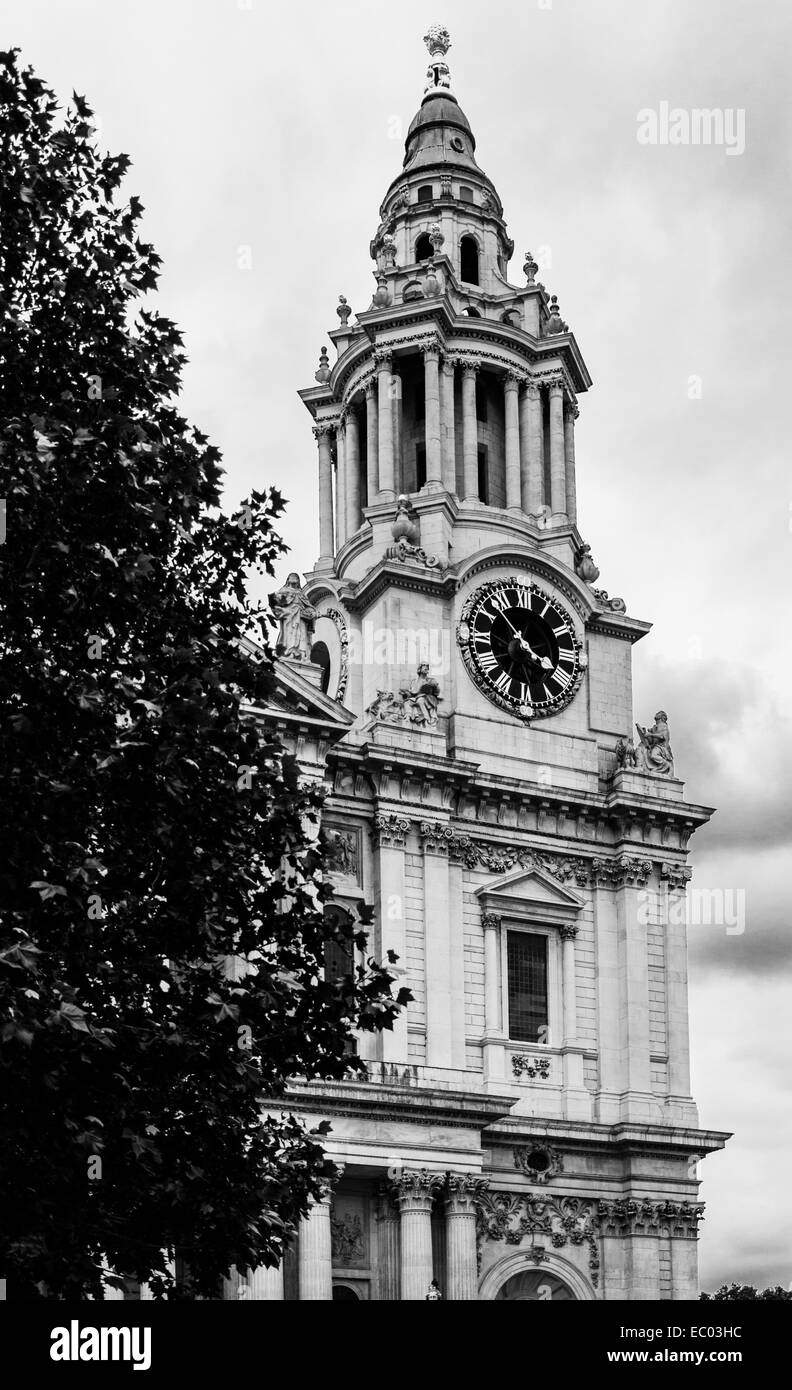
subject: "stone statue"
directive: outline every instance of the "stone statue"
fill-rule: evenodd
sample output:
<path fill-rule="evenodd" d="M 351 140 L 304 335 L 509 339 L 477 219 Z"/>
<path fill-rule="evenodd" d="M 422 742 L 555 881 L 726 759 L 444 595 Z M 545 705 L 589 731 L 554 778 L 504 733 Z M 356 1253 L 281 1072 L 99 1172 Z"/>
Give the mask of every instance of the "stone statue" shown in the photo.
<path fill-rule="evenodd" d="M 389 691 L 378 691 L 376 699 L 366 711 L 373 719 L 383 722 L 401 722 L 404 718 L 404 711 L 403 702 L 400 697 Z"/>
<path fill-rule="evenodd" d="M 617 744 L 615 749 L 617 768 L 635 768 L 639 765 L 636 750 L 631 740 L 622 737 Z"/>
<path fill-rule="evenodd" d="M 585 543 L 578 551 L 575 562 L 575 570 L 577 574 L 585 583 L 592 584 L 599 578 L 600 572 L 591 555 L 591 546 Z"/>
<path fill-rule="evenodd" d="M 655 722 L 651 730 L 635 725 L 641 742 L 636 750 L 638 765 L 644 772 L 664 776 L 674 776 L 674 761 L 670 741 L 670 736 L 667 713 L 660 711 L 655 714 Z"/>
<path fill-rule="evenodd" d="M 405 718 L 408 722 L 421 726 L 431 727 L 438 724 L 438 708 L 441 701 L 438 682 L 431 676 L 428 663 L 423 663 L 418 667 L 416 676 L 407 688 L 400 692 L 404 704 Z"/>
<path fill-rule="evenodd" d="M 291 573 L 283 587 L 269 597 L 273 613 L 280 623 L 280 631 L 277 647 L 278 655 L 297 661 L 308 661 L 310 657 L 310 636 L 317 614 L 315 610 L 302 593 L 299 574 Z"/>
<path fill-rule="evenodd" d="M 328 847 L 330 852 L 330 859 L 337 872 L 354 878 L 358 877 L 358 851 L 357 838 L 354 832 L 349 832 L 330 829 L 327 832 Z"/>

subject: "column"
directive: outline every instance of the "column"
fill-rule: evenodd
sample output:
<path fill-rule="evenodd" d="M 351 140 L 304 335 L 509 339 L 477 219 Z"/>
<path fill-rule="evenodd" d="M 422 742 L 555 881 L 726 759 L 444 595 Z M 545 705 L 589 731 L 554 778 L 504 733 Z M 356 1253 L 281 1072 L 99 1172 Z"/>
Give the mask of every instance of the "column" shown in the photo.
<path fill-rule="evenodd" d="M 564 1032 L 563 1045 L 575 1045 L 577 1038 L 576 1003 L 575 943 L 578 933 L 578 928 L 574 926 L 562 926 L 560 930 L 562 945 L 562 977 Z"/>
<path fill-rule="evenodd" d="M 551 491 L 550 507 L 555 524 L 566 520 L 566 472 L 564 426 L 564 389 L 562 381 L 555 381 L 549 385 L 550 411 L 550 457 Z"/>
<path fill-rule="evenodd" d="M 596 1120 L 601 1123 L 609 1124 L 618 1123 L 620 1116 L 620 1096 L 627 1088 L 627 1075 L 625 1051 L 622 1036 L 622 1001 L 620 995 L 618 926 L 614 896 L 609 885 L 607 871 L 604 867 L 602 872 L 594 875 L 595 935 L 597 983 L 596 997 L 599 1062 L 599 1089 Z"/>
<path fill-rule="evenodd" d="M 317 425 L 313 431 L 318 447 L 319 480 L 320 568 L 332 568 L 334 553 L 334 528 L 333 479 L 330 434 L 330 425 Z"/>
<path fill-rule="evenodd" d="M 431 1218 L 434 1198 L 443 1183 L 443 1174 L 405 1170 L 395 1182 L 394 1187 L 400 1215 L 401 1301 L 424 1301 L 433 1278 L 432 1235 Z"/>
<path fill-rule="evenodd" d="M 463 415 L 464 500 L 479 500 L 478 469 L 478 426 L 476 410 L 476 378 L 480 367 L 476 364 L 467 364 L 463 366 L 462 398 Z"/>
<path fill-rule="evenodd" d="M 381 500 L 395 500 L 394 443 L 392 388 L 392 356 L 389 352 L 379 351 L 375 353 L 378 376 L 378 465 L 379 469 L 378 490 Z"/>
<path fill-rule="evenodd" d="M 261 1266 L 254 1271 L 248 1270 L 245 1275 L 237 1297 L 250 1301 L 282 1301 L 284 1297 L 283 1269 L 282 1264 L 273 1268 Z"/>
<path fill-rule="evenodd" d="M 688 997 L 686 879 L 671 877 L 664 898 L 666 961 L 666 1004 L 669 1098 L 690 1100 L 690 1062 Z"/>
<path fill-rule="evenodd" d="M 592 1117 L 592 1103 L 590 1094 L 585 1085 L 583 1052 L 577 1045 L 576 972 L 575 944 L 579 929 L 574 925 L 562 925 L 560 929 L 562 948 L 563 1048 L 564 1104 L 566 1118 L 571 1121 L 590 1121 Z"/>
<path fill-rule="evenodd" d="M 485 1028 L 487 1033 L 501 1031 L 501 997 L 502 991 L 500 973 L 500 943 L 501 919 L 497 914 L 488 913 L 482 915 L 482 925 L 484 932 L 485 956 Z"/>
<path fill-rule="evenodd" d="M 527 381 L 524 387 L 521 403 L 521 489 L 523 510 L 530 516 L 539 516 L 544 504 L 544 446 L 542 404 L 540 389 L 537 384 Z"/>
<path fill-rule="evenodd" d="M 397 496 L 404 492 L 403 446 L 403 418 L 402 414 L 403 394 L 402 378 L 399 372 L 394 367 L 391 378 L 391 397 L 393 424 L 394 487 Z"/>
<path fill-rule="evenodd" d="M 377 1224 L 378 1277 L 377 1290 L 378 1301 L 400 1301 L 400 1217 L 393 1193 L 387 1185 L 383 1184 L 378 1191 Z"/>
<path fill-rule="evenodd" d="M 579 416 L 579 408 L 572 402 L 566 404 L 565 415 L 565 460 L 566 506 L 569 522 L 576 525 L 577 517 L 576 472 L 575 443 L 575 423 Z"/>
<path fill-rule="evenodd" d="M 521 511 L 521 469 L 519 413 L 519 379 L 514 373 L 508 373 L 505 378 L 504 388 L 505 394 L 505 447 L 506 469 L 506 505 L 509 510 Z"/>
<path fill-rule="evenodd" d="M 347 518 L 346 531 L 348 539 L 360 529 L 360 452 L 359 423 L 356 408 L 350 404 L 346 413 L 346 439 L 345 456 L 346 478 L 346 514 Z"/>
<path fill-rule="evenodd" d="M 445 357 L 442 364 L 441 385 L 441 428 L 443 483 L 446 491 L 455 495 L 457 488 L 456 477 L 456 438 L 455 415 L 455 378 L 456 364 L 453 358 Z"/>
<path fill-rule="evenodd" d="M 377 390 L 376 382 L 372 379 L 366 385 L 367 467 L 367 506 L 372 507 L 376 501 L 379 488 L 379 428 Z"/>
<path fill-rule="evenodd" d="M 439 365 L 440 355 L 438 345 L 434 343 L 423 347 L 425 375 L 425 433 L 426 455 L 426 490 L 433 491 L 441 490 L 443 483 L 443 461 L 442 454 Z"/>
<path fill-rule="evenodd" d="M 448 1178 L 448 1192 L 445 1203 L 447 1259 L 447 1289 L 443 1291 L 448 1301 L 476 1301 L 478 1297 L 477 1249 L 476 1236 L 476 1203 L 487 1187 L 487 1181 L 470 1175 L 450 1174 Z"/>
<path fill-rule="evenodd" d="M 330 1194 L 312 1206 L 309 1216 L 300 1221 L 298 1247 L 299 1301 L 332 1301 L 332 1264 L 330 1210 Z"/>
<path fill-rule="evenodd" d="M 452 1068 L 451 963 L 450 954 L 450 896 L 448 850 L 444 842 L 427 836 L 424 842 L 425 995 L 426 999 L 426 1061 L 428 1066 Z"/>
<path fill-rule="evenodd" d="M 346 518 L 346 478 L 345 455 L 345 418 L 343 415 L 336 426 L 336 548 L 341 549 L 347 537 Z"/>
<path fill-rule="evenodd" d="M 398 964 L 389 968 L 400 975 L 399 983 L 406 985 L 405 868 L 406 837 L 409 831 L 409 822 L 387 813 L 378 813 L 375 818 L 375 853 L 377 861 L 381 910 L 381 919 L 378 959 L 384 959 L 390 949 L 398 956 Z M 407 1065 L 409 1059 L 408 1044 L 408 1009 L 402 1009 L 392 1028 L 381 1032 L 382 1061 Z"/>
<path fill-rule="evenodd" d="M 639 910 L 639 891 L 622 874 L 615 896 L 619 959 L 621 1031 L 621 1041 L 624 1051 L 627 1075 L 627 1089 L 632 1095 L 624 1098 L 628 1111 L 621 1116 L 623 1120 L 642 1122 L 651 1118 L 646 1105 L 654 1105 L 654 1098 L 651 1094 L 650 1065 L 649 995 L 646 913 Z"/>

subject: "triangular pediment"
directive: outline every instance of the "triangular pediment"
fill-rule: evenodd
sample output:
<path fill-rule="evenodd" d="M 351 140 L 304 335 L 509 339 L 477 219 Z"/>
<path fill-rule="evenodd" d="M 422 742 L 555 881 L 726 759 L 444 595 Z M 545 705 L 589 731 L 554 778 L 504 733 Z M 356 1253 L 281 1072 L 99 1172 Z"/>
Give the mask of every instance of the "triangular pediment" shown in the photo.
<path fill-rule="evenodd" d="M 518 910 L 522 913 L 534 909 L 541 912 L 542 916 L 555 913 L 562 919 L 571 919 L 577 916 L 584 906 L 584 900 L 542 868 L 533 867 L 526 869 L 521 868 L 497 877 L 475 891 L 484 911 L 501 911 Z"/>
<path fill-rule="evenodd" d="M 306 675 L 301 672 L 296 662 L 277 659 L 273 664 L 274 687 L 271 696 L 260 704 L 248 709 L 255 718 L 284 720 L 317 726 L 327 736 L 337 740 L 343 737 L 355 722 L 355 715 L 326 694 Z"/>

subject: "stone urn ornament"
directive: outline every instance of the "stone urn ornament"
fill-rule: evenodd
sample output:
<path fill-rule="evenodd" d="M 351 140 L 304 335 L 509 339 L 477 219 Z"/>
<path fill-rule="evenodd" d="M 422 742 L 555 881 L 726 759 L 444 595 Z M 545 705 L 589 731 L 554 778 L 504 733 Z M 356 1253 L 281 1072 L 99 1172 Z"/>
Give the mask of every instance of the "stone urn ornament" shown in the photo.
<path fill-rule="evenodd" d="M 591 546 L 586 544 L 582 546 L 577 555 L 575 565 L 575 570 L 579 578 L 588 584 L 593 584 L 600 576 L 600 571 L 594 562 L 591 553 Z"/>
<path fill-rule="evenodd" d="M 343 328 L 347 327 L 352 311 L 351 307 L 344 295 L 340 295 L 336 312 L 341 322 Z"/>
<path fill-rule="evenodd" d="M 331 372 L 328 354 L 326 347 L 321 347 L 320 354 L 319 367 L 315 375 L 316 381 L 321 384 L 325 384 L 330 380 Z"/>
<path fill-rule="evenodd" d="M 388 290 L 386 277 L 383 272 L 378 272 L 376 278 L 378 287 L 373 296 L 373 305 L 377 308 L 384 308 L 388 306 L 392 300 Z"/>

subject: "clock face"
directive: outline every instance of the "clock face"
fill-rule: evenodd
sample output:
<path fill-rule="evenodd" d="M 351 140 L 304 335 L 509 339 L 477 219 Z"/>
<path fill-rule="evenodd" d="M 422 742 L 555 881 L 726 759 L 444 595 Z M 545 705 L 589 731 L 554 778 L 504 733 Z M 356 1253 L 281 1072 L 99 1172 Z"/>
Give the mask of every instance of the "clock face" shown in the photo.
<path fill-rule="evenodd" d="M 586 663 L 571 617 L 557 598 L 529 580 L 512 578 L 486 583 L 469 598 L 464 608 L 458 634 L 465 663 L 474 681 L 492 701 L 524 721 L 553 714 L 568 704 L 578 689 Z"/>

